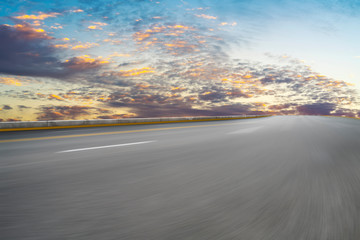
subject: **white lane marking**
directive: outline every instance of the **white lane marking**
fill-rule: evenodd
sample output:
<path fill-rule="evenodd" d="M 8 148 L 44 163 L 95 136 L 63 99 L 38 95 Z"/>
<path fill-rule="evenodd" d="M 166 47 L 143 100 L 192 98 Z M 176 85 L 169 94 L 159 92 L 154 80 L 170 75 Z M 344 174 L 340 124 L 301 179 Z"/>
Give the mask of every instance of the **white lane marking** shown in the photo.
<path fill-rule="evenodd" d="M 264 127 L 262 126 L 258 126 L 260 127 L 256 127 L 241 129 L 233 132 L 227 133 L 230 134 L 235 134 L 250 133 L 256 131 Z"/>
<path fill-rule="evenodd" d="M 80 151 L 92 150 L 97 149 L 110 148 L 115 147 L 119 147 L 133 145 L 143 144 L 147 143 L 156 142 L 154 141 L 145 141 L 141 142 L 128 143 L 112 145 L 101 146 L 85 148 L 74 149 L 61 151 L 57 152 L 58 153 L 64 153 Z"/>
<path fill-rule="evenodd" d="M 4 169 L 12 168 L 29 166 L 38 164 L 55 162 L 62 161 L 73 160 L 71 159 L 54 159 L 52 160 L 38 161 L 27 163 L 22 163 L 10 165 L 4 166 L 0 166 L 0 171 Z M 122 146 L 140 144 L 154 142 L 158 142 L 154 140 L 154 141 L 139 142 L 133 143 L 122 144 L 105 146 L 97 147 L 94 148 L 97 149 L 95 148 L 111 147 Z M 71 150 L 66 150 L 69 151 L 77 151 L 88 150 L 86 149 L 75 149 Z M 62 151 L 60 152 L 55 152 L 58 153 L 65 152 L 67 151 Z"/>

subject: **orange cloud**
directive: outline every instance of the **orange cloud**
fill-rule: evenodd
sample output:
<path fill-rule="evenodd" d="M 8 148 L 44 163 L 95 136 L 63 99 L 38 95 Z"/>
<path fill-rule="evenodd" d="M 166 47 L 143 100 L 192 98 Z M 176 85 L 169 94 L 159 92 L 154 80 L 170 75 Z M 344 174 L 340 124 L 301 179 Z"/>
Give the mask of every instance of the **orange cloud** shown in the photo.
<path fill-rule="evenodd" d="M 46 13 L 39 12 L 39 14 L 37 15 L 23 15 L 14 17 L 14 18 L 22 20 L 43 20 L 50 17 L 55 17 L 59 15 L 60 15 L 60 13 L 56 13 L 56 12 L 46 14 Z"/>
<path fill-rule="evenodd" d="M 173 92 L 181 92 L 187 90 L 187 88 L 179 87 L 172 87 L 171 90 Z"/>
<path fill-rule="evenodd" d="M 76 9 L 75 10 L 71 10 L 69 11 L 75 13 L 80 12 L 85 12 L 81 9 Z"/>
<path fill-rule="evenodd" d="M 7 85 L 22 86 L 22 83 L 18 79 L 10 77 L 0 77 L 0 83 L 3 84 Z"/>
<path fill-rule="evenodd" d="M 217 19 L 217 17 L 203 14 L 195 14 L 196 17 L 208 19 Z"/>
<path fill-rule="evenodd" d="M 247 79 L 253 78 L 253 76 L 249 74 L 242 76 L 242 78 Z"/>
<path fill-rule="evenodd" d="M 71 69 L 83 70 L 88 69 L 96 68 L 109 63 L 110 62 L 106 59 L 101 58 L 103 57 L 93 58 L 88 55 L 84 55 L 82 56 L 74 57 L 65 61 L 65 66 Z"/>
<path fill-rule="evenodd" d="M 69 44 L 57 44 L 52 46 L 55 48 L 69 48 L 72 46 Z"/>
<path fill-rule="evenodd" d="M 255 102 L 254 105 L 258 107 L 266 107 L 267 105 L 265 103 L 261 102 Z"/>
<path fill-rule="evenodd" d="M 53 94 L 49 94 L 48 99 L 55 99 L 60 101 L 64 101 L 64 99 L 57 95 Z"/>
<path fill-rule="evenodd" d="M 187 26 L 179 25 L 176 25 L 172 26 L 167 26 L 167 28 L 172 29 L 180 29 L 191 30 L 195 30 L 192 28 Z"/>
<path fill-rule="evenodd" d="M 147 30 L 134 33 L 133 36 L 134 39 L 139 42 L 146 40 L 153 35 L 157 33 L 164 33 L 165 35 L 169 35 L 178 36 L 183 33 L 184 33 L 185 30 L 196 30 L 193 28 L 188 26 L 178 25 L 169 25 L 167 26 L 156 26 Z"/>
<path fill-rule="evenodd" d="M 92 47 L 99 46 L 99 44 L 97 43 L 85 43 L 77 45 L 73 45 L 66 43 L 64 44 L 57 44 L 52 46 L 55 48 L 71 48 L 73 50 L 80 50 L 87 49 Z"/>
<path fill-rule="evenodd" d="M 169 48 L 193 48 L 197 47 L 195 45 L 191 45 L 189 44 L 185 41 L 175 41 L 171 43 L 169 43 L 163 44 Z"/>
<path fill-rule="evenodd" d="M 138 68 L 127 70 L 123 70 L 116 73 L 116 75 L 121 76 L 127 77 L 128 76 L 135 76 L 150 73 L 156 72 L 154 70 L 154 68 L 148 67 L 143 67 L 145 68 L 141 68 L 137 69 Z"/>
<path fill-rule="evenodd" d="M 151 36 L 150 35 L 149 33 L 145 33 L 137 32 L 134 34 L 134 38 L 138 41 L 141 41 Z"/>
<path fill-rule="evenodd" d="M 108 39 L 104 39 L 103 42 L 109 42 L 113 44 L 113 45 L 117 45 L 121 43 L 123 41 L 118 40 Z"/>
<path fill-rule="evenodd" d="M 31 25 L 34 26 L 39 26 L 43 23 L 37 20 L 36 20 L 34 21 L 33 21 Z"/>
<path fill-rule="evenodd" d="M 92 47 L 99 46 L 99 44 L 95 43 L 83 43 L 85 44 L 81 44 L 73 46 L 71 49 L 76 50 L 80 50 L 87 49 Z"/>
<path fill-rule="evenodd" d="M 92 25 L 87 27 L 89 28 L 87 29 L 96 30 L 102 30 L 102 28 L 96 25 Z"/>
<path fill-rule="evenodd" d="M 34 28 L 29 25 L 30 24 L 25 23 L 21 24 L 17 24 L 13 26 L 9 26 L 14 28 L 18 31 L 22 32 L 25 38 L 30 39 L 53 39 L 53 37 L 49 36 L 45 31 L 44 29 L 38 28 Z"/>

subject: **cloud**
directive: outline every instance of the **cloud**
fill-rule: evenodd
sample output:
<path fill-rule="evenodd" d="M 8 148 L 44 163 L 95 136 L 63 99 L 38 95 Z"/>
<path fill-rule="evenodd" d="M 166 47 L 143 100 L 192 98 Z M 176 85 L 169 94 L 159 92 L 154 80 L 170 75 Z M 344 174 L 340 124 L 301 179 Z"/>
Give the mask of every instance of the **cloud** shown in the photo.
<path fill-rule="evenodd" d="M 82 56 L 74 57 L 67 60 L 65 62 L 63 65 L 67 68 L 73 70 L 77 71 L 82 70 L 95 69 L 100 67 L 104 65 L 109 63 L 109 61 L 100 57 L 96 58 L 94 58 L 88 55 L 84 55 Z"/>
<path fill-rule="evenodd" d="M 49 36 L 45 31 L 44 29 L 39 28 L 35 28 L 30 25 L 27 23 L 20 23 L 22 24 L 17 24 L 13 26 L 7 25 L 1 25 L 4 26 L 11 27 L 19 33 L 17 34 L 22 36 L 20 37 L 26 40 L 37 39 L 53 39 L 53 37 Z"/>
<path fill-rule="evenodd" d="M 95 114 L 104 113 L 108 113 L 109 111 L 105 109 L 106 110 L 102 109 L 93 107 L 85 106 L 80 106 L 76 105 L 70 106 L 63 105 L 65 106 L 44 106 L 40 107 L 38 114 L 37 120 L 58 120 L 75 119 L 89 117 L 93 116 Z"/>
<path fill-rule="evenodd" d="M 133 40 L 139 44 L 144 44 L 145 50 L 151 46 L 159 46 L 157 45 L 168 46 L 170 44 L 174 45 L 174 42 L 179 42 L 182 47 L 187 40 L 178 38 L 181 36 L 185 38 L 187 37 L 186 33 L 190 31 L 195 31 L 195 28 L 188 26 L 177 24 L 172 25 L 156 25 L 146 29 L 133 33 Z"/>
<path fill-rule="evenodd" d="M 235 22 L 230 23 L 226 22 L 222 22 L 218 25 L 223 26 L 228 26 L 226 25 L 231 26 L 235 26 L 238 24 Z"/>
<path fill-rule="evenodd" d="M 59 13 L 54 12 L 50 13 L 44 13 L 40 12 L 36 15 L 32 14 L 33 15 L 27 15 L 27 14 L 19 16 L 14 17 L 15 19 L 24 20 L 43 20 L 50 17 L 56 17 L 61 14 Z"/>
<path fill-rule="evenodd" d="M 107 115 L 103 115 L 97 116 L 97 119 L 117 119 L 128 118 L 132 118 L 136 117 L 136 114 L 132 113 L 129 113 L 125 114 L 117 114 Z"/>
<path fill-rule="evenodd" d="M 344 109 L 340 108 L 330 114 L 335 116 L 352 117 L 356 117 L 360 118 L 360 110 L 357 114 L 356 111 L 351 111 L 348 109 Z"/>
<path fill-rule="evenodd" d="M 0 83 L 3 84 L 7 85 L 22 86 L 22 82 L 18 79 L 11 77 L 0 77 Z"/>
<path fill-rule="evenodd" d="M 19 118 L 9 118 L 5 120 L 4 119 L 0 119 L 0 122 L 8 122 L 21 121 L 21 119 Z"/>
<path fill-rule="evenodd" d="M 49 39 L 50 39 L 46 33 L 34 31 L 28 24 L 22 24 L 22 27 L 15 27 L 7 25 L 0 25 L 0 73 L 16 75 L 35 76 L 45 76 L 58 77 L 64 75 L 64 72 L 53 48 L 49 44 Z"/>
<path fill-rule="evenodd" d="M 97 46 L 99 46 L 99 44 L 97 43 L 91 43 L 87 42 L 87 43 L 76 45 L 71 47 L 72 50 L 82 50 L 90 48 Z"/>
<path fill-rule="evenodd" d="M 155 72 L 155 69 L 150 67 L 145 67 L 141 68 L 137 68 L 128 70 L 121 70 L 117 72 L 112 72 L 112 75 L 124 77 L 134 76 L 146 74 L 153 73 Z"/>
<path fill-rule="evenodd" d="M 226 96 L 221 92 L 219 91 L 215 91 L 217 92 L 206 92 L 199 95 L 199 99 L 202 100 L 214 102 L 222 101 Z"/>
<path fill-rule="evenodd" d="M 55 30 L 59 29 L 63 29 L 63 26 L 50 26 L 50 29 L 57 29 Z"/>
<path fill-rule="evenodd" d="M 17 107 L 21 110 L 25 109 L 29 109 L 32 108 L 24 105 L 17 105 Z"/>
<path fill-rule="evenodd" d="M 203 109 L 194 108 L 190 105 L 181 103 L 175 104 L 164 104 L 160 105 L 156 104 L 146 104 L 134 106 L 131 110 L 131 112 L 135 113 L 137 117 L 170 117 L 179 116 L 177 117 L 186 116 L 210 116 L 233 115 L 252 114 L 261 113 L 259 112 L 254 112 L 250 110 L 250 105 L 246 104 L 234 104 L 224 105 L 220 107 L 214 107 Z"/>
<path fill-rule="evenodd" d="M 96 58 L 85 55 L 71 58 L 62 63 L 58 56 L 60 54 L 58 49 L 54 47 L 51 40 L 52 38 L 42 31 L 34 31 L 29 25 L 24 23 L 20 27 L 5 25 L 0 25 L 0 73 L 7 74 L 25 76 L 45 77 L 60 78 L 64 79 L 74 74 L 81 73 L 90 69 L 96 69 L 110 62 L 109 61 L 100 57 Z M 6 82 L 3 78 L 2 82 Z"/>
<path fill-rule="evenodd" d="M 91 25 L 87 27 L 88 29 L 93 30 L 102 30 L 102 28 L 98 26 L 95 25 Z"/>
<path fill-rule="evenodd" d="M 128 54 L 115 52 L 113 53 L 108 56 L 109 58 L 118 57 L 129 57 L 132 55 Z"/>
<path fill-rule="evenodd" d="M 5 110 L 9 110 L 13 109 L 11 106 L 7 105 L 3 105 L 2 109 Z"/>
<path fill-rule="evenodd" d="M 53 94 L 49 94 L 48 99 L 52 100 L 53 99 L 61 101 L 63 101 L 65 100 L 61 97 L 57 95 Z"/>
<path fill-rule="evenodd" d="M 56 45 L 52 45 L 52 47 L 57 48 L 69 48 L 72 46 L 69 44 L 54 44 Z"/>
<path fill-rule="evenodd" d="M 204 14 L 195 14 L 196 17 L 201 18 L 209 19 L 213 20 L 217 19 L 217 17 Z"/>
<path fill-rule="evenodd" d="M 84 43 L 80 43 L 76 45 L 74 45 L 67 43 L 51 45 L 53 46 L 51 47 L 58 48 L 77 50 L 83 50 L 99 46 L 99 44 L 97 43 L 93 43 L 88 42 Z M 68 41 L 67 39 L 66 41 Z"/>
<path fill-rule="evenodd" d="M 330 115 L 333 110 L 335 110 L 336 106 L 335 104 L 331 103 L 315 103 L 311 104 L 307 104 L 303 105 L 297 107 L 297 111 L 302 115 Z"/>
<path fill-rule="evenodd" d="M 68 12 L 77 13 L 84 12 L 84 10 L 80 9 L 73 9 L 75 10 L 71 10 Z"/>
<path fill-rule="evenodd" d="M 203 56 L 194 56 L 186 59 L 176 58 L 171 61 L 161 61 L 153 62 L 153 68 L 156 69 L 156 74 L 142 75 L 140 83 L 134 84 L 131 80 L 120 86 L 124 89 L 117 89 L 102 101 L 110 107 L 125 108 L 129 109 L 138 116 L 169 116 L 173 114 L 177 116 L 189 114 L 211 114 L 216 115 L 221 113 L 232 114 L 252 114 L 320 114 L 324 115 L 331 114 L 340 109 L 347 109 L 347 116 L 355 114 L 353 110 L 346 108 L 356 102 L 356 94 L 346 82 L 335 80 L 315 72 L 298 62 L 294 62 L 289 58 L 290 64 L 285 66 L 268 65 L 259 63 L 249 62 L 231 63 L 227 60 L 213 59 L 209 52 L 209 57 L 202 52 Z M 109 83 L 115 84 L 114 77 L 130 76 L 131 71 L 126 70 L 119 74 L 113 73 L 106 75 L 109 79 Z M 238 101 L 246 102 L 246 109 L 242 108 L 235 110 Z M 264 97 L 268 97 L 272 99 L 270 104 L 258 100 Z M 229 112 L 222 111 L 224 105 Z M 146 108 L 151 109 L 155 111 L 146 111 Z M 231 108 L 234 112 L 230 112 Z"/>
<path fill-rule="evenodd" d="M 269 54 L 273 63 L 276 59 L 280 62 L 272 65 L 230 58 L 226 53 L 232 50 L 230 44 L 252 38 L 253 31 L 248 31 L 245 17 L 236 19 L 231 16 L 223 16 L 223 8 L 231 7 L 231 2 L 237 5 L 230 10 L 241 9 L 242 14 L 252 8 L 243 1 L 231 1 L 218 5 L 218 9 L 213 8 L 209 11 L 180 4 L 157 4 L 152 1 L 124 1 L 120 4 L 115 1 L 83 1 L 78 2 L 80 8 L 86 10 L 86 14 L 69 14 L 75 10 L 52 11 L 61 12 L 64 18 L 58 18 L 62 25 L 53 23 L 55 27 L 64 26 L 63 30 L 47 32 L 51 25 L 45 26 L 40 18 L 42 13 L 38 13 L 27 19 L 17 19 L 14 26 L 0 25 L 0 73 L 6 74 L 57 78 L 46 83 L 52 90 L 44 90 L 42 95 L 22 92 L 13 87 L 5 87 L 10 90 L 0 96 L 46 101 L 50 104 L 70 104 L 62 108 L 50 105 L 40 109 L 39 118 L 69 119 L 74 118 L 113 118 L 131 116 L 149 116 L 241 114 L 246 113 L 300 114 L 311 114 L 317 112 L 335 114 L 357 114 L 354 109 L 358 108 L 356 96 L 348 83 L 329 78 L 314 71 L 300 61 L 285 54 L 277 56 Z M 94 106 L 105 106 L 110 109 L 121 108 L 119 112 L 101 113 L 95 108 L 78 108 L 90 103 Z M 60 89 L 71 85 L 57 87 L 61 80 L 70 81 L 75 84 L 84 84 L 72 92 Z M 18 85 L 22 82 L 6 75 L 0 79 L 0 83 L 10 85 Z M 239 32 L 232 36 L 231 26 L 236 24 L 234 20 L 241 21 Z M 103 28 L 110 31 L 89 31 L 87 27 L 98 29 Z M 250 24 L 257 32 L 262 30 L 255 24 Z M 193 12 L 184 12 L 184 7 L 189 7 Z M 104 57 L 92 55 L 103 51 Z M 29 20 L 32 24 L 24 23 L 18 20 Z M 68 109 L 73 103 L 78 109 Z M 262 10 L 255 14 L 263 15 Z M 81 27 L 76 29 L 72 23 Z M 74 29 L 74 33 L 65 32 Z M 85 38 L 92 42 L 83 42 Z M 245 37 L 239 36 L 242 32 Z"/>
<path fill-rule="evenodd" d="M 90 22 L 93 24 L 100 26 L 105 26 L 109 24 L 102 22 L 101 22 Z"/>

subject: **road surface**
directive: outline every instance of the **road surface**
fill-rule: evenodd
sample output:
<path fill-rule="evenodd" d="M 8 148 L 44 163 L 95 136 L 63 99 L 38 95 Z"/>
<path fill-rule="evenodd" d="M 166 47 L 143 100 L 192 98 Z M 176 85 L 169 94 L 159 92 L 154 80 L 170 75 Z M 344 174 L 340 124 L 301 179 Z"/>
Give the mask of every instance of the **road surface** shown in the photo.
<path fill-rule="evenodd" d="M 314 239 L 319 240 L 360 239 L 360 120 L 311 116 L 281 116 L 265 118 L 225 121 L 72 129 L 0 133 L 0 239 L 13 240 L 59 240 L 68 239 L 85 240 L 132 239 L 141 240 L 212 239 L 216 240 L 229 239 Z"/>

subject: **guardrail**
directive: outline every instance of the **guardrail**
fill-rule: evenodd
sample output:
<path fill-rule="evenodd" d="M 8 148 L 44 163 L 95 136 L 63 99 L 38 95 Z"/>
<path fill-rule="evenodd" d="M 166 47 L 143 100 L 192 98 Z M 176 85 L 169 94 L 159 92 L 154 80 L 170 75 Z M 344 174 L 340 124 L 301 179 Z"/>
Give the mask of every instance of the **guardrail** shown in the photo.
<path fill-rule="evenodd" d="M 34 130 L 43 129 L 65 128 L 88 127 L 106 126 L 127 125 L 145 124 L 168 123 L 180 122 L 203 121 L 207 121 L 226 120 L 237 119 L 252 118 L 267 117 L 267 115 L 237 115 L 235 116 L 210 116 L 188 117 L 173 117 L 151 118 L 135 118 L 113 119 L 105 119 L 83 120 L 60 120 L 38 121 L 27 121 L 19 122 L 21 121 L 7 122 L 0 122 L 0 131 Z"/>

